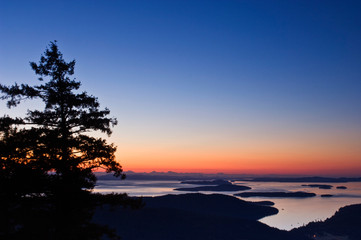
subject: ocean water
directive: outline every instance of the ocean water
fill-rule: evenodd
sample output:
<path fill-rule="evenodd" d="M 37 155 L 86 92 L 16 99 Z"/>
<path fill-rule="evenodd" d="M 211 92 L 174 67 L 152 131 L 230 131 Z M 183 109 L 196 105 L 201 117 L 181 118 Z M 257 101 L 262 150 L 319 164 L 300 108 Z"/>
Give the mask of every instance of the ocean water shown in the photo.
<path fill-rule="evenodd" d="M 258 201 L 269 200 L 275 203 L 274 207 L 280 211 L 277 215 L 269 216 L 262 219 L 260 221 L 270 226 L 282 229 L 287 230 L 304 225 L 312 221 L 317 221 L 324 220 L 332 216 L 339 208 L 347 205 L 361 203 L 361 182 L 337 183 L 320 183 L 334 186 L 330 189 L 324 189 L 305 187 L 301 185 L 306 184 L 313 184 L 311 183 L 288 183 L 266 182 L 249 182 L 237 181 L 232 184 L 250 186 L 252 189 L 248 191 L 268 191 L 272 192 L 279 191 L 303 191 L 316 193 L 317 197 L 305 198 L 274 198 L 260 197 L 238 198 L 248 201 Z M 93 192 L 106 193 L 126 193 L 130 196 L 159 196 L 169 194 L 182 194 L 187 192 L 179 191 L 174 191 L 175 188 L 184 187 L 195 187 L 200 185 L 195 185 L 181 184 L 180 181 L 160 181 L 138 180 L 99 180 Z M 240 191 L 234 192 L 200 192 L 205 194 L 218 193 L 232 195 Z M 320 196 L 322 194 L 331 194 L 335 196 L 328 198 L 324 198 Z M 337 189 L 336 186 L 346 186 L 348 189 Z"/>

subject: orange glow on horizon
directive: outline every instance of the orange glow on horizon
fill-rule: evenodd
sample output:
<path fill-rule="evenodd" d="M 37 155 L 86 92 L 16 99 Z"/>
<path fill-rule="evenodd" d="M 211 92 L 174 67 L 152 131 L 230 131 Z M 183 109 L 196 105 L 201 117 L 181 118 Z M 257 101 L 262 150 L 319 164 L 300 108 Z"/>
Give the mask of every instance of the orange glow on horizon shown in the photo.
<path fill-rule="evenodd" d="M 137 139 L 127 139 L 119 142 L 116 158 L 121 164 L 125 171 L 129 170 L 140 172 L 163 171 L 213 173 L 256 174 L 288 174 L 311 175 L 333 175 L 354 176 L 361 175 L 361 148 L 359 131 L 354 136 L 350 137 L 339 135 L 339 138 L 331 137 L 303 137 L 295 138 L 284 136 L 277 138 L 265 138 L 240 140 L 230 139 L 220 139 L 216 141 L 207 138 L 193 139 L 195 138 L 184 139 L 176 138 L 163 142 L 156 139 L 149 139 L 141 141 Z"/>
<path fill-rule="evenodd" d="M 215 174 L 219 173 L 228 174 L 236 174 L 243 175 L 241 174 L 252 175 L 284 175 L 307 176 L 326 176 L 349 177 L 360 177 L 361 167 L 355 169 L 354 168 L 350 169 L 289 169 L 229 169 L 231 170 L 223 169 L 194 169 L 188 168 L 180 169 L 156 168 L 158 169 L 144 168 L 139 168 L 125 169 L 125 171 L 131 171 L 139 173 L 149 173 L 153 171 L 160 172 L 167 172 L 169 171 L 179 173 L 192 173 Z"/>
<path fill-rule="evenodd" d="M 169 171 L 182 172 L 216 173 L 245 174 L 274 174 L 335 175 L 356 175 L 361 173 L 361 162 L 358 154 L 350 154 L 343 156 L 336 155 L 332 153 L 328 154 L 320 154 L 312 156 L 310 153 L 294 154 L 290 153 L 275 153 L 273 154 L 265 152 L 251 152 L 247 155 L 238 151 L 207 151 L 182 152 L 170 151 L 172 152 L 158 151 L 163 154 L 159 154 L 155 149 L 143 149 L 143 151 L 125 151 L 117 154 L 117 159 L 123 159 L 121 162 L 125 171 L 130 170 L 137 172 L 149 172 L 154 171 L 165 172 Z"/>
<path fill-rule="evenodd" d="M 200 168 L 190 167 L 179 168 L 165 167 L 136 167 L 124 168 L 125 171 L 144 172 L 149 172 L 153 171 L 162 172 L 166 172 L 171 171 L 181 173 L 214 173 L 237 174 L 251 174 L 262 175 L 273 174 L 286 175 L 290 174 L 297 175 L 327 175 L 350 176 L 361 176 L 361 166 L 354 167 L 332 168 L 331 167 L 325 168 L 305 167 L 301 168 L 287 167 L 282 167 L 276 166 L 272 168 L 270 167 L 261 167 L 253 168 L 249 167 L 237 168 L 206 168 L 198 167 Z"/>

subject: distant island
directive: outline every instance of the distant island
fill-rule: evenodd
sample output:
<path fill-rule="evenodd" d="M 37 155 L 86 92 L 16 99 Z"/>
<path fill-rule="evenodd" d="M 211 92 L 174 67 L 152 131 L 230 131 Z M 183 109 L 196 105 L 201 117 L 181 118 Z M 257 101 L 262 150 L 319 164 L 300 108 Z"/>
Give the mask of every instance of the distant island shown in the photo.
<path fill-rule="evenodd" d="M 246 197 L 272 197 L 291 198 L 303 198 L 312 197 L 316 196 L 316 194 L 307 192 L 297 191 L 299 192 L 246 192 L 242 193 L 234 194 L 235 196 Z"/>
<path fill-rule="evenodd" d="M 330 185 L 322 184 L 302 184 L 304 185 L 300 185 L 302 186 L 314 188 L 325 189 L 330 189 L 334 186 Z"/>
<path fill-rule="evenodd" d="M 326 198 L 332 197 L 335 195 L 329 194 L 322 194 L 321 197 Z"/>
<path fill-rule="evenodd" d="M 218 179 L 214 180 L 190 180 L 182 181 L 181 184 L 188 184 L 205 185 L 218 185 L 233 184 L 230 181 L 221 179 Z"/>
<path fill-rule="evenodd" d="M 239 191 L 250 190 L 251 188 L 247 186 L 243 186 L 230 184 L 220 184 L 222 185 L 212 186 L 205 186 L 186 188 L 177 188 L 173 190 L 180 191 Z"/>

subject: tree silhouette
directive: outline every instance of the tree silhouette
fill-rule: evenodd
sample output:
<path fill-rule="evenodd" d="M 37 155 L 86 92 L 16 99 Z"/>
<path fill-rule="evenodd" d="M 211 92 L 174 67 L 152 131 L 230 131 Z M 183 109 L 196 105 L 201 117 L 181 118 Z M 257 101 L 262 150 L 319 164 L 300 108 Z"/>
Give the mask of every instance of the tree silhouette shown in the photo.
<path fill-rule="evenodd" d="M 81 83 L 69 77 L 74 74 L 75 60 L 69 62 L 65 61 L 55 42 L 51 42 L 38 63 L 30 62 L 31 67 L 39 77 L 40 85 L 30 86 L 26 84 L 7 86 L 0 84 L 1 99 L 6 100 L 9 108 L 17 106 L 21 101 L 28 99 L 40 99 L 44 104 L 44 110 L 29 110 L 24 118 L 13 118 L 7 115 L 0 118 L 0 184 L 2 188 L 0 195 L 4 202 L 2 211 L 11 215 L 10 210 L 18 208 L 15 200 L 28 201 L 36 199 L 46 199 L 49 211 L 45 215 L 51 211 L 56 213 L 53 220 L 54 225 L 62 223 L 63 228 L 77 225 L 74 221 L 83 226 L 84 221 L 78 219 L 91 217 L 87 204 L 89 197 L 89 191 L 95 186 L 96 180 L 93 170 L 103 168 L 108 172 L 113 172 L 116 177 L 125 178 L 121 165 L 115 161 L 114 154 L 117 148 L 112 144 L 108 144 L 105 139 L 94 137 L 87 133 L 98 131 L 111 135 L 111 127 L 117 124 L 116 119 L 108 117 L 110 111 L 106 108 L 101 110 L 97 98 L 79 90 Z M 16 218 L 14 214 L 5 220 L 4 226 L 15 226 Z M 69 235 L 76 236 L 72 229 L 67 237 L 53 230 L 52 236 L 56 236 L 60 239 L 70 239 Z M 18 230 L 4 227 L 9 232 Z M 25 217 L 19 217 L 19 222 L 24 221 Z M 82 217 L 74 219 L 74 214 Z M 40 206 L 36 211 L 45 208 Z M 65 226 L 63 218 L 67 218 Z"/>

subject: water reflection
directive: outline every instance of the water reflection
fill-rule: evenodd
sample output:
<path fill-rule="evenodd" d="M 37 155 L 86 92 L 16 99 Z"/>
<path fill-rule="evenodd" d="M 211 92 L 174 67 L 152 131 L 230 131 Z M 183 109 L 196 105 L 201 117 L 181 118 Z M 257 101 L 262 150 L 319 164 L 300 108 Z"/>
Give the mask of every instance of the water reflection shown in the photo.
<path fill-rule="evenodd" d="M 275 207 L 279 209 L 279 213 L 276 215 L 263 218 L 260 221 L 270 226 L 282 229 L 289 230 L 293 228 L 302 226 L 312 221 L 317 221 L 324 220 L 332 216 L 339 208 L 347 205 L 361 203 L 361 183 L 343 183 L 341 184 L 329 183 L 334 187 L 330 189 L 324 189 L 305 187 L 301 185 L 305 183 L 268 183 L 259 182 L 248 184 L 252 187 L 252 191 L 270 191 L 276 189 L 282 191 L 300 191 L 313 192 L 317 194 L 316 197 L 301 199 L 296 199 L 292 198 L 288 199 L 282 198 L 263 198 L 259 197 L 245 198 L 245 200 L 249 199 L 256 200 L 270 200 L 275 203 Z M 335 196 L 328 198 L 321 198 L 321 194 L 330 194 Z M 347 189 L 338 189 L 335 187 L 341 185 L 347 187 Z"/>
<path fill-rule="evenodd" d="M 178 181 L 163 181 L 131 180 L 116 181 L 108 180 L 98 180 L 96 188 L 95 186 L 94 192 L 105 193 L 126 193 L 130 196 L 159 196 L 169 194 L 182 194 L 182 192 L 176 191 L 172 189 L 185 186 Z"/>

